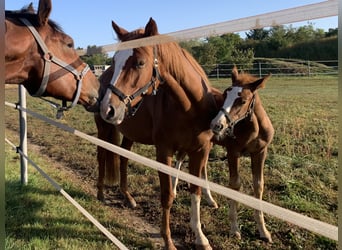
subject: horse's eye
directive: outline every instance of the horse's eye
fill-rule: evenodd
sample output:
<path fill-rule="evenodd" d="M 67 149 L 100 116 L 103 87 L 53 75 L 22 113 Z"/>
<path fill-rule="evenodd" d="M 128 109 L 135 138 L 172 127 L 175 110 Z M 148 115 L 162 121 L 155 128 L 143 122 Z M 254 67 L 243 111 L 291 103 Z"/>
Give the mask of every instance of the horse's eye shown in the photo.
<path fill-rule="evenodd" d="M 228 87 L 226 91 L 231 91 L 233 88 L 232 87 Z"/>
<path fill-rule="evenodd" d="M 71 42 L 66 45 L 70 48 L 74 48 L 74 46 L 73 42 Z"/>
<path fill-rule="evenodd" d="M 144 67 L 145 65 L 145 61 L 143 60 L 138 60 L 136 66 L 139 70 L 140 69 Z"/>

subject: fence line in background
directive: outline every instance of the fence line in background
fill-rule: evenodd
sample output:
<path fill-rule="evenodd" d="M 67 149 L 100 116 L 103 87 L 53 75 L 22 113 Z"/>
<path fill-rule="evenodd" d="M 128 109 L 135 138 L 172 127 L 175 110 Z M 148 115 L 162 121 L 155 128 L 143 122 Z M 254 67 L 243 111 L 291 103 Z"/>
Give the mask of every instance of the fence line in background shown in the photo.
<path fill-rule="evenodd" d="M 34 117 L 44 121 L 50 124 L 89 141 L 94 144 L 121 155 L 127 158 L 164 173 L 178 178 L 190 183 L 200 186 L 204 188 L 208 188 L 212 191 L 255 209 L 259 210 L 283 220 L 334 240 L 338 241 L 338 229 L 337 227 L 289 210 L 255 198 L 237 191 L 197 177 L 182 171 L 170 167 L 166 165 L 137 154 L 89 135 L 63 124 L 35 112 L 11 103 L 5 102 L 5 104 L 26 112 Z"/>
<path fill-rule="evenodd" d="M 256 62 L 252 63 L 252 66 L 244 64 L 225 64 L 223 63 L 201 65 L 204 70 L 209 78 L 229 78 L 231 75 L 231 71 L 234 66 L 235 65 L 237 66 L 239 70 L 243 70 L 251 74 L 256 75 L 260 78 L 271 73 L 274 76 L 282 77 L 293 76 L 305 76 L 309 77 L 316 76 L 328 76 L 326 75 L 337 76 L 338 74 L 338 60 L 314 61 L 306 60 L 293 60 L 289 59 L 287 60 L 282 58 L 282 63 L 272 62 Z M 110 66 L 108 65 L 96 65 L 97 69 L 92 72 L 98 76 L 99 76 Z M 284 66 L 287 62 L 288 66 Z"/>
<path fill-rule="evenodd" d="M 101 48 L 102 53 L 106 53 L 126 49 L 169 42 L 182 41 L 220 35 L 228 33 L 240 32 L 241 31 L 275 26 L 285 24 L 334 16 L 338 16 L 338 0 L 329 0 L 318 3 L 302 6 L 263 14 L 239 19 L 189 29 L 173 32 L 167 34 L 154 36 L 135 40 L 100 46 L 97 49 Z M 77 51 L 79 55 L 92 54 L 92 50 L 82 49 Z"/>
<path fill-rule="evenodd" d="M 250 73 L 254 75 L 258 75 L 260 78 L 271 73 L 274 76 L 280 76 L 284 77 L 289 76 L 324 76 L 329 75 L 338 76 L 338 60 L 316 61 L 305 60 L 301 60 L 281 59 L 283 61 L 279 62 L 266 61 L 264 62 L 255 62 L 250 65 L 243 64 L 223 64 L 201 65 L 206 72 L 209 78 L 226 78 L 231 76 L 231 71 L 234 66 L 235 65 L 239 68 Z M 256 61 L 258 60 L 256 57 Z M 272 60 L 275 61 L 276 59 Z"/>

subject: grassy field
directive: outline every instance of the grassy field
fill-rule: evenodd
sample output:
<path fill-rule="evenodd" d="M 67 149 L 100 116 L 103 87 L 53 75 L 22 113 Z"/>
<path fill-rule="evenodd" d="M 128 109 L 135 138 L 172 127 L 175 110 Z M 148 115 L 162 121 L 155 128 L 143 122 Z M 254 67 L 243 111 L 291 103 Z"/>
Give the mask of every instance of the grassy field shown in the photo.
<path fill-rule="evenodd" d="M 265 179 L 264 200 L 336 226 L 337 224 L 337 208 L 338 130 L 337 77 L 315 78 L 280 78 L 272 77 L 264 90 L 259 90 L 264 106 L 272 121 L 275 131 L 275 136 L 270 148 L 264 171 Z M 103 204 L 95 200 L 95 188 L 97 175 L 96 146 L 90 143 L 28 116 L 28 133 L 30 141 L 29 152 L 68 191 L 112 232 L 131 249 L 160 249 L 152 243 L 147 235 L 137 231 L 115 211 L 127 211 L 158 228 L 160 220 L 158 174 L 153 170 L 134 162 L 130 162 L 129 175 L 130 188 L 138 203 L 138 208 L 132 211 L 124 205 L 116 188 L 107 191 L 108 202 Z M 92 249 L 109 249 L 113 247 L 98 230 L 70 205 L 39 176 L 32 170 L 29 174 L 29 186 L 21 187 L 19 183 L 19 162 L 16 154 L 6 147 L 6 249 L 52 249 Z M 203 204 L 201 212 L 204 231 L 214 249 L 337 249 L 337 243 L 270 216 L 266 215 L 267 227 L 272 234 L 273 244 L 266 244 L 258 239 L 252 210 L 244 206 L 240 205 L 239 216 L 242 235 L 241 241 L 229 238 L 228 207 L 227 198 L 213 194 L 220 207 L 215 211 Z M 194 237 L 189 226 L 189 211 L 190 199 L 186 183 L 180 182 L 178 196 L 173 205 L 171 229 L 174 238 L 183 244 L 184 249 L 191 249 Z M 78 107 L 65 114 L 61 122 L 96 137 L 96 129 L 92 115 L 84 111 L 82 107 Z M 229 173 L 224 159 L 225 153 L 221 147 L 214 146 L 208 168 L 210 180 L 223 185 L 227 186 Z M 249 158 L 242 158 L 241 170 L 243 185 L 242 192 L 252 194 L 252 184 Z M 6 106 L 6 136 L 11 136 L 17 141 L 15 132 L 18 128 L 18 114 Z M 37 99 L 29 97 L 27 107 L 54 119 L 55 112 L 49 105 Z M 154 147 L 135 144 L 132 151 L 154 159 Z M 17 102 L 17 91 L 9 88 L 6 92 L 6 101 Z M 223 89 L 230 84 L 230 79 L 211 82 L 213 85 Z M 39 153 L 30 152 L 34 145 L 39 145 Z M 49 161 L 56 161 L 62 166 L 57 168 Z"/>

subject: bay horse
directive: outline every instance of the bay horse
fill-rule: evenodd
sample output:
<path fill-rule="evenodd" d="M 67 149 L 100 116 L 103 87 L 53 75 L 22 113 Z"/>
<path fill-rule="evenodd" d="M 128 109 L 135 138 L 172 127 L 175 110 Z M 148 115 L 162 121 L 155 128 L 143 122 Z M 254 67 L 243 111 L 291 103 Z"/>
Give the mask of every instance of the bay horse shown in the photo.
<path fill-rule="evenodd" d="M 182 49 L 176 42 L 161 44 L 117 51 L 114 55 L 111 80 L 107 84 L 107 88 L 104 93 L 100 107 L 100 115 L 103 120 L 116 126 L 121 133 L 131 141 L 155 145 L 157 161 L 171 166 L 173 156 L 177 151 L 186 153 L 189 158 L 189 172 L 196 176 L 200 176 L 203 169 L 206 165 L 211 145 L 211 140 L 213 133 L 210 128 L 210 122 L 217 113 L 218 108 L 208 80 L 203 70 L 189 53 Z M 171 237 L 170 226 L 170 211 L 174 197 L 172 190 L 171 177 L 158 171 L 160 184 L 162 213 L 161 234 L 164 240 L 166 249 L 176 249 Z M 200 200 L 201 190 L 198 186 L 190 185 L 191 199 L 191 216 L 190 225 L 195 234 L 195 246 L 200 249 L 211 249 L 209 242 L 202 231 L 200 220 Z M 125 41 L 158 35 L 158 30 L 155 21 L 151 18 L 144 28 L 129 32 L 112 22 L 112 26 L 120 41 Z M 147 98 L 151 98 L 151 104 L 146 110 L 150 113 L 132 126 L 126 126 L 125 119 L 138 115 L 140 102 L 145 102 Z M 157 90 L 158 94 L 152 96 Z"/>
<path fill-rule="evenodd" d="M 259 79 L 247 73 L 239 73 L 235 66 L 232 71 L 232 86 L 228 87 L 224 92 L 224 104 L 216 116 L 211 123 L 211 128 L 214 133 L 213 142 L 223 146 L 226 148 L 230 176 L 229 181 L 229 187 L 236 190 L 240 190 L 241 184 L 239 173 L 239 163 L 240 156 L 246 152 L 250 154 L 253 180 L 254 194 L 256 198 L 262 199 L 264 184 L 263 170 L 265 161 L 267 154 L 267 149 L 273 138 L 274 133 L 274 129 L 270 120 L 263 106 L 257 90 L 265 87 L 266 82 L 271 75 Z M 241 237 L 237 220 L 237 202 L 231 199 L 229 203 L 230 234 L 240 239 Z M 255 210 L 254 216 L 260 236 L 260 238 L 268 242 L 272 242 L 271 235 L 265 225 L 263 213 L 259 210 Z"/>
<path fill-rule="evenodd" d="M 22 84 L 26 88 L 30 95 L 38 97 L 49 96 L 63 100 L 63 105 L 60 109 L 60 111 L 66 110 L 74 106 L 78 103 L 83 105 L 87 111 L 95 112 L 98 108 L 98 99 L 100 84 L 98 80 L 91 71 L 88 65 L 81 60 L 74 48 L 74 43 L 72 38 L 63 32 L 61 28 L 54 22 L 49 19 L 52 7 L 51 0 L 40 0 L 37 14 L 31 4 L 26 8 L 19 11 L 5 11 L 5 84 Z M 67 106 L 67 101 L 73 102 Z"/>

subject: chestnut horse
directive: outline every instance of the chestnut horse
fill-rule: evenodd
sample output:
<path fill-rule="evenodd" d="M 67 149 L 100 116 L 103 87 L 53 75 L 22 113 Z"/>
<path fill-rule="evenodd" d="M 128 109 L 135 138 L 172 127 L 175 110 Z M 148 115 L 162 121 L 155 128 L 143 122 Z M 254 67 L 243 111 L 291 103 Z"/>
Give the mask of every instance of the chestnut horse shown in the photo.
<path fill-rule="evenodd" d="M 116 126 L 122 134 L 130 140 L 142 143 L 155 145 L 157 162 L 158 161 L 170 166 L 172 162 L 172 157 L 177 151 L 186 153 L 189 158 L 189 172 L 196 176 L 200 176 L 203 169 L 206 165 L 211 145 L 211 138 L 213 134 L 210 128 L 210 123 L 218 111 L 212 89 L 203 70 L 191 56 L 176 43 L 165 43 L 156 45 L 117 51 L 114 56 L 111 81 L 107 83 L 108 87 L 105 91 L 101 104 L 100 113 L 103 120 Z M 171 176 L 159 172 L 162 213 L 161 234 L 164 240 L 166 249 L 176 249 L 171 237 L 170 226 L 170 211 L 174 197 L 172 190 Z M 198 186 L 190 185 L 191 197 L 191 226 L 196 238 L 195 243 L 198 248 L 211 249 L 209 242 L 202 231 L 200 220 L 200 200 L 201 190 Z M 158 34 L 156 22 L 151 18 L 144 29 L 129 32 L 112 22 L 113 27 L 119 39 L 124 41 L 153 36 Z M 150 107 L 148 107 L 149 115 L 133 126 L 125 126 L 124 120 L 139 113 L 139 105 L 148 98 L 152 99 Z M 157 91 L 157 95 L 148 97 Z"/>
<path fill-rule="evenodd" d="M 63 100 L 63 106 L 60 111 L 66 110 L 72 107 L 78 103 L 82 104 L 88 111 L 96 111 L 98 107 L 98 94 L 100 86 L 99 82 L 93 73 L 89 70 L 89 66 L 80 59 L 75 50 L 72 38 L 65 34 L 57 24 L 48 19 L 52 8 L 51 0 L 40 0 L 37 15 L 31 4 L 29 7 L 20 11 L 6 11 L 5 26 L 6 30 L 5 35 L 5 84 L 23 84 L 28 91 L 33 96 L 49 96 Z M 68 107 L 66 103 L 68 101 L 72 102 Z"/>
<path fill-rule="evenodd" d="M 273 139 L 274 131 L 272 124 L 263 106 L 257 90 L 264 87 L 266 82 L 270 76 L 259 79 L 247 73 L 238 74 L 238 70 L 234 67 L 232 74 L 232 86 L 228 88 L 224 91 L 225 100 L 223 105 L 216 117 L 211 121 L 211 127 L 215 135 L 213 139 L 214 143 L 220 144 L 226 148 L 227 154 L 230 178 L 229 181 L 229 187 L 236 190 L 240 189 L 241 183 L 239 173 L 239 158 L 245 152 L 250 154 L 255 198 L 262 199 L 264 185 L 263 170 L 268 146 Z M 238 238 L 241 237 L 237 220 L 237 202 L 234 200 L 230 200 L 229 218 L 231 226 L 230 233 Z M 271 235 L 266 228 L 262 211 L 255 210 L 254 216 L 260 236 L 265 241 L 272 242 Z"/>
<path fill-rule="evenodd" d="M 216 144 L 226 147 L 230 173 L 230 182 L 229 186 L 235 190 L 239 190 L 241 185 L 238 171 L 239 165 L 239 157 L 245 152 L 249 153 L 252 160 L 252 170 L 255 196 L 262 200 L 263 184 L 263 170 L 268 146 L 272 140 L 274 132 L 273 127 L 262 105 L 257 89 L 264 87 L 269 76 L 259 79 L 245 73 L 239 74 L 235 67 L 232 72 L 232 86 L 226 89 L 223 96 L 225 103 L 220 96 L 220 92 L 214 93 L 219 105 L 222 106 L 221 111 L 212 122 L 211 126 L 216 136 L 211 139 Z M 109 151 L 99 147 L 98 150 L 99 160 L 99 172 L 104 174 L 105 168 L 107 172 L 106 178 L 113 176 L 120 176 L 120 188 L 124 196 L 129 202 L 130 206 L 135 206 L 135 202 L 127 190 L 127 158 L 120 157 L 120 172 L 113 175 L 110 171 L 114 171 L 119 164 L 118 156 Z M 98 126 L 99 138 L 117 144 L 119 143 L 119 137 L 118 132 L 112 124 L 107 123 L 102 120 L 99 114 L 96 114 L 96 121 Z M 154 96 L 146 96 L 144 100 L 135 116 L 126 119 L 122 122 L 131 126 L 136 126 L 137 122 L 148 117 L 148 108 L 150 100 Z M 230 220 L 231 230 L 230 234 L 234 237 L 241 238 L 237 221 L 237 202 L 231 199 L 230 204 Z M 266 230 L 263 214 L 259 211 L 255 211 L 255 218 L 261 239 L 272 243 L 271 234 Z M 107 84 L 112 75 L 112 71 L 109 70 L 100 77 L 101 84 Z M 121 146 L 127 149 L 131 148 L 133 142 L 124 136 Z M 177 162 L 176 167 L 180 169 L 183 159 L 183 155 L 179 153 L 177 156 Z M 206 190 L 209 204 L 217 207 L 216 203 L 211 197 L 210 191 Z M 98 182 L 102 184 L 98 194 L 103 198 L 103 176 Z M 174 183 L 177 185 L 177 178 Z M 112 159 L 116 159 L 115 164 Z M 203 177 L 206 177 L 206 171 Z M 177 186 L 173 186 L 174 190 Z"/>
<path fill-rule="evenodd" d="M 113 186 L 119 182 L 121 192 L 127 205 L 132 208 L 136 207 L 136 202 L 128 190 L 127 173 L 128 159 L 118 155 L 99 146 L 97 150 L 98 170 L 99 168 L 97 186 L 98 190 L 97 195 L 98 200 L 104 201 L 104 185 Z M 144 129 L 144 136 L 141 130 L 135 129 L 142 121 L 146 123 L 148 118 L 151 120 L 147 121 L 151 124 L 153 123 L 153 117 L 151 113 L 151 107 L 156 99 L 155 95 L 147 95 L 139 106 L 139 111 L 132 116 L 125 118 L 120 126 L 122 130 L 136 131 L 136 135 L 131 132 L 126 133 L 131 139 L 125 136 L 124 135 L 120 146 L 130 151 L 133 144 L 133 140 L 143 141 L 144 143 L 153 144 L 152 133 L 152 126 Z M 101 117 L 99 113 L 95 113 L 95 120 L 98 132 L 98 138 L 116 145 L 120 145 L 120 135 L 118 130 L 115 125 L 105 122 Z M 101 90 L 106 90 L 113 75 L 114 69 L 112 64 L 99 78 L 101 85 Z M 202 190 L 207 201 L 210 206 L 217 208 L 218 206 L 216 202 L 211 195 L 210 190 L 203 188 Z M 183 162 L 186 155 L 184 152 L 177 152 L 175 168 L 179 169 Z M 172 183 L 174 195 L 176 196 L 176 188 L 178 180 L 177 178 L 172 178 Z M 203 169 L 202 176 L 203 178 L 207 178 L 206 169 Z M 156 92 L 157 97 L 161 92 Z M 222 95 L 217 89 L 219 95 Z"/>

